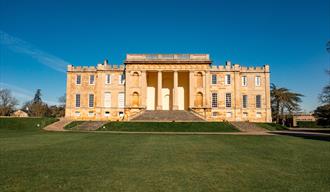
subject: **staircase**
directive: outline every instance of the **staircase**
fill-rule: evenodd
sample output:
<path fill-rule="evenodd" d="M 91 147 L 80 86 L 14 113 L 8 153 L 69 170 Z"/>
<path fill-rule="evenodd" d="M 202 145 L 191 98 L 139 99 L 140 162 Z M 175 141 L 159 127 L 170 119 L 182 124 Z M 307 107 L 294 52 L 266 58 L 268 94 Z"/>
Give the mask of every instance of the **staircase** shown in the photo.
<path fill-rule="evenodd" d="M 169 122 L 173 121 L 184 122 L 199 122 L 206 121 L 190 112 L 182 110 L 146 110 L 145 112 L 138 116 L 132 119 L 131 121 L 148 122 Z"/>
<path fill-rule="evenodd" d="M 78 126 L 74 127 L 74 130 L 88 131 L 92 131 L 97 129 L 99 128 L 106 123 L 108 122 L 105 121 L 85 121 L 87 122 L 82 122 L 84 123 L 77 125 Z"/>
<path fill-rule="evenodd" d="M 256 125 L 256 124 L 249 122 L 230 122 L 230 123 L 242 132 L 266 132 L 267 130 Z"/>
<path fill-rule="evenodd" d="M 64 118 L 60 118 L 60 120 L 45 127 L 44 126 L 44 130 L 49 131 L 65 131 L 64 128 L 64 126 L 72 122 L 72 120 Z"/>

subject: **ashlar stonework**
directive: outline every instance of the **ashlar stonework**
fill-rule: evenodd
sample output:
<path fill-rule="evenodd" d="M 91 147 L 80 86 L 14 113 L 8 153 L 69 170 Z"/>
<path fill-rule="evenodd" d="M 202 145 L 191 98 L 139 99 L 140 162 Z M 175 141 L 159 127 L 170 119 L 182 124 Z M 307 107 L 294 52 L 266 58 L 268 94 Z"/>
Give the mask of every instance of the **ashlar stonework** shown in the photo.
<path fill-rule="evenodd" d="M 127 54 L 123 65 L 110 65 L 107 61 L 94 67 L 68 66 L 67 77 L 66 117 L 71 119 L 94 120 L 122 120 L 127 121 L 147 110 L 183 110 L 190 111 L 209 121 L 239 121 L 262 122 L 271 122 L 270 89 L 270 70 L 268 64 L 261 67 L 244 67 L 227 61 L 225 65 L 213 65 L 208 54 Z"/>

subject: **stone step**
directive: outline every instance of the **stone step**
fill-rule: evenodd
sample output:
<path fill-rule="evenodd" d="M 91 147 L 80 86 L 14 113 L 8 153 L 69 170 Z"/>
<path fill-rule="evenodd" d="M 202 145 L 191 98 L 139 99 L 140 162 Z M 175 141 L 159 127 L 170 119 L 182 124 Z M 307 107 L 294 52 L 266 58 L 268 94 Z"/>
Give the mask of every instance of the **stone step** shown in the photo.
<path fill-rule="evenodd" d="M 254 123 L 248 122 L 229 122 L 238 129 L 243 132 L 263 132 L 267 131 L 267 130 L 258 126 Z"/>
<path fill-rule="evenodd" d="M 146 110 L 145 112 L 138 116 L 132 119 L 131 121 L 138 121 L 143 122 L 143 121 L 147 122 L 151 122 L 155 121 L 160 122 L 181 121 L 193 122 L 192 121 L 198 122 L 205 121 L 205 120 L 195 115 L 188 111 L 180 110 Z"/>
<path fill-rule="evenodd" d="M 85 121 L 87 122 L 82 122 L 84 123 L 80 124 L 73 129 L 77 130 L 90 131 L 95 130 L 99 128 L 105 124 L 106 123 L 108 122 L 104 121 Z"/>

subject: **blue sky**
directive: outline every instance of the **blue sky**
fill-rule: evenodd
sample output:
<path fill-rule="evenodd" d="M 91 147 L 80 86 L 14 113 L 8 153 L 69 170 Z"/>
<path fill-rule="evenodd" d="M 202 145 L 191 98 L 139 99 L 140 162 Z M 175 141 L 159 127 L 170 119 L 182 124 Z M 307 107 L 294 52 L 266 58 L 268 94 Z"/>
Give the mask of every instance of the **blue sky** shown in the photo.
<path fill-rule="evenodd" d="M 0 86 L 12 89 L 16 97 L 22 102 L 31 98 L 38 87 L 42 89 L 43 99 L 51 104 L 56 103 L 58 97 L 64 94 L 66 78 L 65 72 L 65 65 L 69 63 L 76 65 L 95 65 L 107 58 L 112 64 L 121 64 L 125 58 L 125 53 L 209 53 L 215 65 L 223 65 L 227 60 L 247 66 L 256 66 L 269 64 L 271 68 L 271 82 L 279 86 L 283 86 L 305 95 L 302 106 L 307 111 L 312 110 L 318 105 L 317 96 L 325 84 L 329 82 L 329 78 L 324 71 L 330 68 L 330 55 L 325 51 L 325 46 L 330 37 L 330 0 L 295 1 L 291 0 L 256 0 L 246 1 L 201 0 L 131 1 L 83 1 L 73 0 L 69 1 L 59 0 L 0 0 Z"/>

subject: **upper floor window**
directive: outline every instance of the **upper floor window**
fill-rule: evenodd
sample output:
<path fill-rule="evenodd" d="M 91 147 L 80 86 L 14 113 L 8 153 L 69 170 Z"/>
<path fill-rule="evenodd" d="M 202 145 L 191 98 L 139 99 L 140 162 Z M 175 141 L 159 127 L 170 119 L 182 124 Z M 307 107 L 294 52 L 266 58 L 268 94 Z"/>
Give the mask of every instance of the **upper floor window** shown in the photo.
<path fill-rule="evenodd" d="M 110 74 L 106 74 L 106 79 L 105 83 L 107 84 L 111 84 L 111 75 Z"/>
<path fill-rule="evenodd" d="M 225 99 L 226 103 L 226 107 L 230 108 L 231 106 L 231 93 L 226 93 L 226 101 Z"/>
<path fill-rule="evenodd" d="M 214 84 L 217 84 L 217 75 L 216 74 L 212 74 L 212 82 L 210 83 Z"/>
<path fill-rule="evenodd" d="M 120 74 L 122 75 L 119 75 L 119 84 L 124 84 L 125 78 L 124 74 Z"/>
<path fill-rule="evenodd" d="M 231 75 L 230 74 L 226 74 L 225 79 L 225 83 L 226 85 L 230 85 L 231 83 Z"/>
<path fill-rule="evenodd" d="M 261 108 L 261 95 L 256 95 L 256 108 Z"/>
<path fill-rule="evenodd" d="M 80 107 L 80 94 L 76 94 L 75 99 L 75 105 L 76 107 Z"/>
<path fill-rule="evenodd" d="M 247 86 L 247 77 L 246 76 L 242 76 L 242 86 Z"/>
<path fill-rule="evenodd" d="M 247 95 L 243 95 L 242 98 L 242 106 L 243 108 L 247 108 L 248 102 L 248 96 Z"/>
<path fill-rule="evenodd" d="M 81 84 L 81 75 L 77 75 L 76 78 L 76 84 L 79 84 L 77 85 Z"/>
<path fill-rule="evenodd" d="M 94 84 L 95 82 L 95 76 L 94 75 L 90 75 L 89 84 Z"/>
<path fill-rule="evenodd" d="M 212 108 L 217 108 L 218 106 L 218 94 L 216 93 L 212 93 L 212 101 L 211 99 L 212 103 Z"/>
<path fill-rule="evenodd" d="M 89 94 L 89 107 L 94 107 L 94 94 Z"/>
<path fill-rule="evenodd" d="M 255 79 L 255 86 L 261 86 L 261 80 L 260 76 L 256 76 Z"/>

